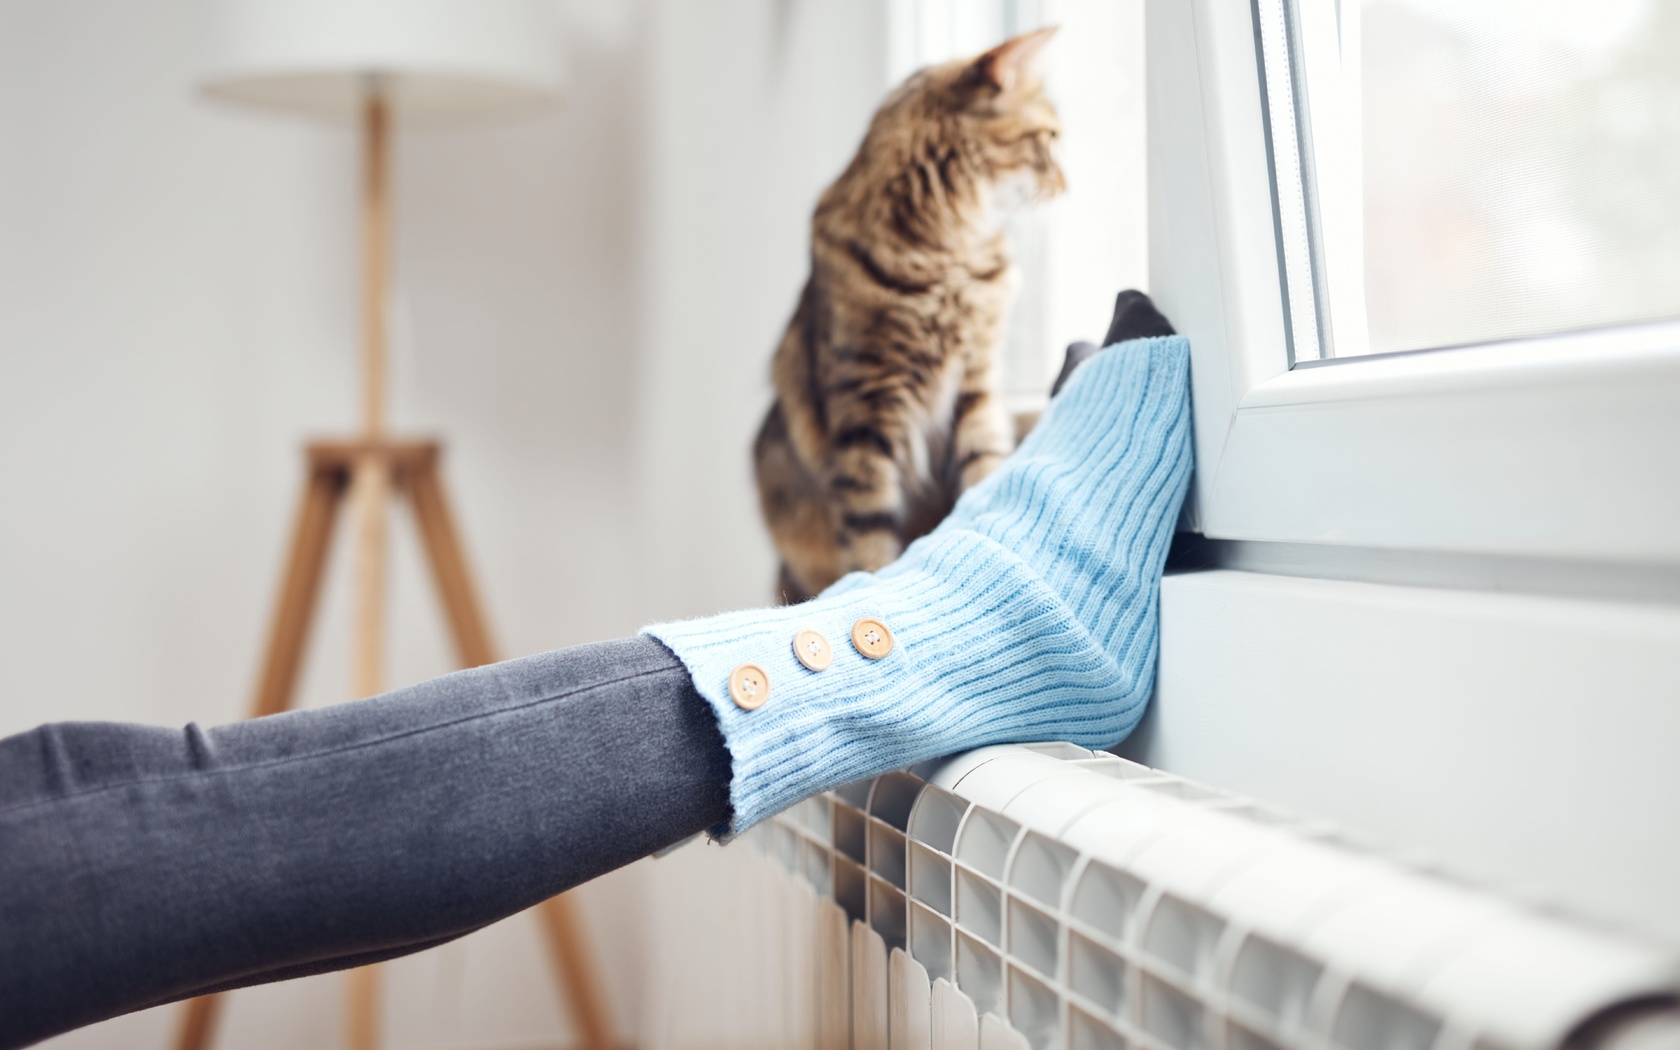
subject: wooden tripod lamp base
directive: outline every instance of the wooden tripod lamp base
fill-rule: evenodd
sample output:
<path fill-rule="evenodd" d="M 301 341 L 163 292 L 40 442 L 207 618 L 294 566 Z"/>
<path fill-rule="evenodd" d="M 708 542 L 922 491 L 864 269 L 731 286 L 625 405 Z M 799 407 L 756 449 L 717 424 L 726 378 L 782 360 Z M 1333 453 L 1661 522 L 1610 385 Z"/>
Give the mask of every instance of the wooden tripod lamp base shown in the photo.
<path fill-rule="evenodd" d="M 392 118 L 458 123 L 475 115 L 522 112 L 554 102 L 560 96 L 559 27 L 553 6 L 521 0 L 474 0 L 470 3 L 425 4 L 367 0 L 300 3 L 295 0 L 209 0 L 203 7 L 206 64 L 199 81 L 208 96 L 239 105 L 348 119 L 359 125 L 362 154 L 360 189 L 362 437 L 307 445 L 307 477 L 287 568 L 252 711 L 253 717 L 277 713 L 291 704 L 335 520 L 346 499 L 356 503 L 355 605 L 352 646 L 354 697 L 382 692 L 389 503 L 399 497 L 411 504 L 463 667 L 487 663 L 496 658 L 439 476 L 437 442 L 392 440 L 387 436 L 387 310 L 391 244 L 390 143 Z M 602 1050 L 608 1045 L 607 1017 L 598 980 L 581 945 L 573 913 L 562 896 L 539 907 L 562 987 L 586 1048 Z M 346 1034 L 353 1050 L 375 1050 L 379 1042 L 376 969 L 352 973 Z M 182 1050 L 203 1050 L 209 1043 L 219 999 L 203 998 L 190 1002 L 177 1046 Z"/>
<path fill-rule="evenodd" d="M 275 714 L 291 708 L 337 518 L 348 497 L 359 503 L 358 538 L 362 557 L 358 569 L 357 680 L 378 676 L 377 639 L 365 633 L 369 623 L 384 619 L 376 598 L 384 589 L 386 511 L 392 498 L 405 498 L 411 506 L 462 667 L 493 663 L 496 655 L 438 470 L 442 446 L 437 441 L 366 440 L 314 443 L 306 446 L 307 474 L 251 717 Z M 604 1050 L 610 1045 L 610 1031 L 601 986 L 580 938 L 576 917 L 567 896 L 556 897 L 537 907 L 563 999 L 570 1009 L 585 1048 Z M 379 1045 L 378 969 L 368 966 L 350 973 L 346 1038 L 353 1050 L 372 1050 Z M 207 1050 L 222 999 L 218 994 L 189 1001 L 176 1042 L 177 1050 Z"/>

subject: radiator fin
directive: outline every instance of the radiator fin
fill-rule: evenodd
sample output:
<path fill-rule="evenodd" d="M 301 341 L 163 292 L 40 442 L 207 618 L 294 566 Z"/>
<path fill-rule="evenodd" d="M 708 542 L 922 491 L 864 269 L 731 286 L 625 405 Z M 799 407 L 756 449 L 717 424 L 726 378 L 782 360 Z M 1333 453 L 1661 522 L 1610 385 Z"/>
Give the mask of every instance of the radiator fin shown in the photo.
<path fill-rule="evenodd" d="M 1396 861 L 1331 829 L 1107 755 L 1063 744 L 992 748 L 809 799 L 754 830 L 730 851 L 766 920 L 752 928 L 781 1001 L 762 1006 L 779 1046 L 892 1050 L 1545 1050 L 1613 1045 L 1615 1025 L 1581 1025 L 1627 1002 L 1658 1012 L 1676 1007 L 1680 968 L 1675 951 Z"/>

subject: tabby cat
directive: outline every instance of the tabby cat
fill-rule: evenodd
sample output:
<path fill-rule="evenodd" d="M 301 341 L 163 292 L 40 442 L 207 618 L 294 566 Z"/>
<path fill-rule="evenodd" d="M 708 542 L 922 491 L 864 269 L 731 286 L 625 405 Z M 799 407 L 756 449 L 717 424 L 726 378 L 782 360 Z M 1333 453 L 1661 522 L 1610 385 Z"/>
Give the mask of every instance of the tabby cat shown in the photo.
<path fill-rule="evenodd" d="M 999 397 L 999 354 L 1017 282 L 1002 226 L 1010 211 L 1030 199 L 1053 197 L 1065 187 L 1055 155 L 1059 119 L 1030 64 L 1055 31 L 1052 27 L 1016 37 L 975 58 L 933 66 L 914 74 L 883 103 L 850 165 L 821 197 L 812 221 L 812 271 L 772 362 L 775 402 L 756 439 L 754 453 L 761 510 L 782 560 L 781 597 L 790 603 L 815 594 L 848 571 L 880 569 L 944 517 L 960 493 L 989 474 L 1014 447 L 1013 430 Z"/>

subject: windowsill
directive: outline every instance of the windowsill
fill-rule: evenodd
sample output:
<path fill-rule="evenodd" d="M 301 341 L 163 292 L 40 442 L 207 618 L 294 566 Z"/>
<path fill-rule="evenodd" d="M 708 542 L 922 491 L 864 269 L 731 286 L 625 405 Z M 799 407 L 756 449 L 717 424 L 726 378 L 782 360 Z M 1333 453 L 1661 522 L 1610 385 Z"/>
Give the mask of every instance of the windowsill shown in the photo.
<path fill-rule="evenodd" d="M 1676 485 L 1674 454 L 1680 438 L 1680 322 L 1665 322 L 1426 354 L 1401 355 L 1284 372 L 1254 385 L 1241 396 L 1213 465 L 1204 446 L 1198 468 L 1213 472 L 1202 481 L 1201 531 L 1220 539 L 1631 565 L 1680 566 L 1680 485 Z"/>
<path fill-rule="evenodd" d="M 1168 574 L 1217 569 L 1229 569 L 1288 577 L 1388 584 L 1416 587 L 1680 606 L 1680 567 L 1410 550 L 1236 540 L 1214 540 L 1187 532 L 1176 535 L 1167 566 Z"/>

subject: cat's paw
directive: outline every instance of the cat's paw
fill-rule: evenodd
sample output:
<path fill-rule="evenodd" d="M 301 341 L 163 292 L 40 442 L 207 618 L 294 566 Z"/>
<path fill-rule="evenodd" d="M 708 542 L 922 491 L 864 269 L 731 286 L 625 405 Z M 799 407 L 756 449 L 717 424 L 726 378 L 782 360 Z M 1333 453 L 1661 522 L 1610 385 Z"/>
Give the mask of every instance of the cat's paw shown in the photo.
<path fill-rule="evenodd" d="M 897 559 L 904 549 L 904 544 L 894 532 L 883 529 L 851 534 L 846 541 L 845 572 L 858 571 L 873 572 L 885 567 Z"/>
<path fill-rule="evenodd" d="M 993 472 L 1002 464 L 1009 454 L 1006 450 L 975 451 L 965 457 L 966 461 L 960 472 L 959 481 L 961 491 L 967 491 Z"/>

